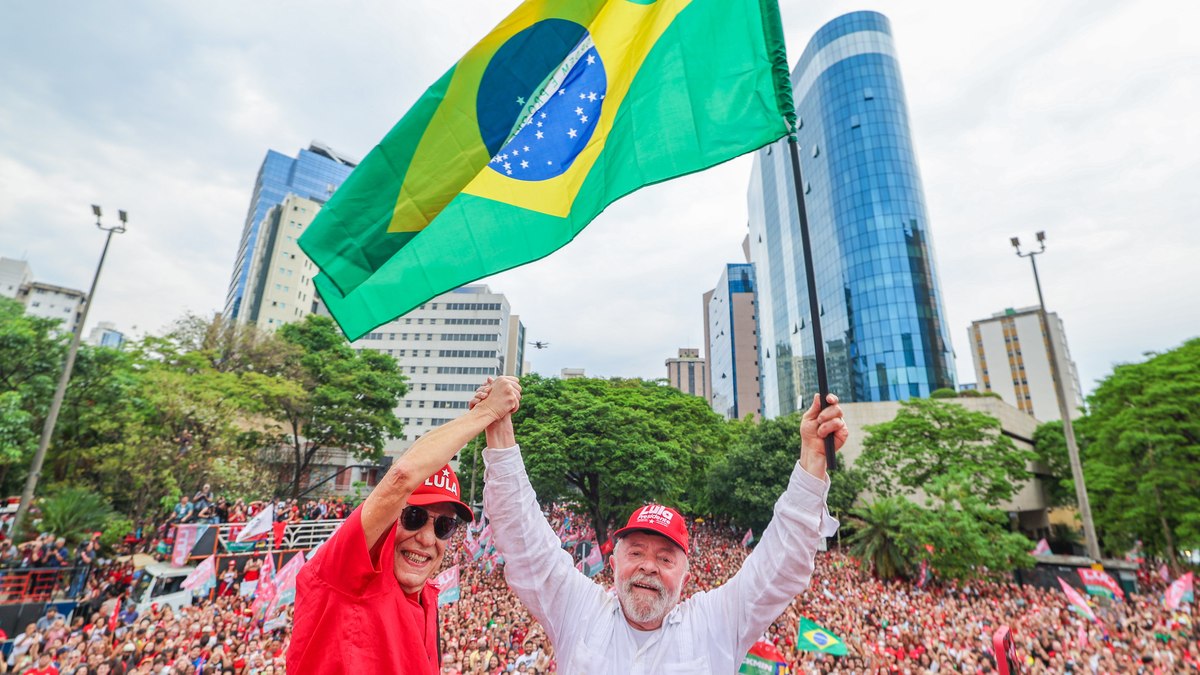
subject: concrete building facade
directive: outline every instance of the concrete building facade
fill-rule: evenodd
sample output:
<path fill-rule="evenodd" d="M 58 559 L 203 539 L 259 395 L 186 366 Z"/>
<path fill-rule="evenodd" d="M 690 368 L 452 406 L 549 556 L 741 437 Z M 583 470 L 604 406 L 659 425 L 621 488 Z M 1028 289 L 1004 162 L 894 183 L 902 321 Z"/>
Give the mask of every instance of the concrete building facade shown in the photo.
<path fill-rule="evenodd" d="M 395 412 L 405 425 L 403 437 L 389 442 L 385 450 L 388 455 L 398 456 L 423 434 L 463 414 L 477 387 L 487 378 L 503 374 L 522 375 L 522 340 L 510 340 L 511 333 L 524 334 L 524 328 L 512 314 L 507 297 L 480 283 L 461 287 L 433 298 L 402 317 L 382 325 L 353 343 L 355 349 L 371 349 L 393 356 L 408 381 L 408 392 Z"/>
<path fill-rule="evenodd" d="M 1026 467 L 1034 474 L 1033 479 L 1022 485 L 1011 501 L 999 506 L 1013 517 L 1020 530 L 1036 539 L 1049 534 L 1050 523 L 1048 514 L 1051 503 L 1043 481 L 1050 480 L 1047 467 L 1035 462 Z M 840 461 L 852 467 L 861 455 L 867 434 L 866 427 L 892 421 L 901 407 L 899 402 L 854 402 L 842 404 L 851 436 L 839 454 Z M 988 414 L 999 420 L 1003 434 L 1011 439 L 1018 448 L 1033 450 L 1033 433 L 1039 424 L 1037 420 L 1007 402 L 991 397 L 948 399 L 949 403 L 961 405 L 967 409 Z M 923 495 L 917 495 L 916 501 L 923 501 Z"/>
<path fill-rule="evenodd" d="M 1019 309 L 1009 309 L 993 314 L 990 318 L 974 321 L 968 330 L 977 384 L 981 390 L 996 393 L 1007 403 L 1041 421 L 1061 420 L 1054 384 L 1049 345 L 1052 340 L 1057 371 L 1062 374 L 1068 409 L 1073 420 L 1081 416 L 1084 402 L 1076 368 L 1067 345 L 1063 323 L 1056 313 L 1048 312 L 1044 323 L 1038 306 Z"/>
<path fill-rule="evenodd" d="M 298 245 L 297 240 L 320 211 L 321 203 L 289 193 L 281 203 L 270 208 L 260 227 L 256 242 L 247 291 L 242 302 L 241 315 L 245 323 L 251 323 L 263 330 L 272 331 L 284 324 L 299 321 L 313 311 L 315 292 L 313 278 L 319 271 Z"/>
<path fill-rule="evenodd" d="M 709 384 L 710 404 L 714 411 L 729 419 L 742 419 L 762 414 L 759 365 L 759 352 L 754 265 L 746 263 L 727 264 L 715 288 L 704 295 L 705 330 L 707 366 L 706 373 Z"/>
<path fill-rule="evenodd" d="M 271 208 L 281 204 L 290 193 L 324 205 L 356 166 L 358 162 L 315 140 L 307 149 L 303 149 L 293 158 L 273 150 L 268 150 L 257 175 L 229 285 L 223 314 L 225 318 L 245 323 L 248 318 L 243 306 L 258 276 L 254 268 L 258 260 L 259 240 L 261 226 Z"/>
<path fill-rule="evenodd" d="M 700 356 L 698 348 L 679 348 L 677 357 L 666 359 L 667 377 L 669 385 L 685 393 L 701 397 L 708 401 L 709 395 L 707 388 L 706 365 L 706 359 Z"/>

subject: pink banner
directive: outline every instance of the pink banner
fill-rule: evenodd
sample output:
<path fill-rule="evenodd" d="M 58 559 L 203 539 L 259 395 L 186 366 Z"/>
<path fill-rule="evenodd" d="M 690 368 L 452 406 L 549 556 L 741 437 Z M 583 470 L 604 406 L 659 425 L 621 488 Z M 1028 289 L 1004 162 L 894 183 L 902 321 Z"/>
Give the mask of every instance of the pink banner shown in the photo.
<path fill-rule="evenodd" d="M 204 531 L 208 529 L 208 525 L 185 524 L 176 526 L 176 531 L 171 561 L 174 566 L 182 566 L 186 564 L 195 545 Z"/>

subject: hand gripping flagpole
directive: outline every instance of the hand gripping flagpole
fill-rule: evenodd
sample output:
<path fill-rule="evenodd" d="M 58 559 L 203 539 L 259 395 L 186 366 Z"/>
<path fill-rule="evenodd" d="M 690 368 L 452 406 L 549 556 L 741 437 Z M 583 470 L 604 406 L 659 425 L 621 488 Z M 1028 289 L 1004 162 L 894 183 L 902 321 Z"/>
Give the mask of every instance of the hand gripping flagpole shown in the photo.
<path fill-rule="evenodd" d="M 793 124 L 788 137 L 801 237 L 813 339 L 814 354 L 821 410 L 828 407 L 829 388 L 820 318 L 820 310 L 816 286 L 806 207 L 798 148 L 798 141 Z M 827 470 L 835 470 L 837 465 L 834 434 L 830 434 L 824 438 Z"/>

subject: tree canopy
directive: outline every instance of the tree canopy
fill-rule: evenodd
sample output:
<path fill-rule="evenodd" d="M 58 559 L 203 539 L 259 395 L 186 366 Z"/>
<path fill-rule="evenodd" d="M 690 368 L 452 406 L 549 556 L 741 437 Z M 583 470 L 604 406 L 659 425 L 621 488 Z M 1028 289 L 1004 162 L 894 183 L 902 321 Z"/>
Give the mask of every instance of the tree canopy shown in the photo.
<path fill-rule="evenodd" d="M 652 501 L 675 507 L 690 515 L 698 515 L 703 508 L 704 480 L 713 457 L 724 449 L 729 435 L 725 421 L 711 410 L 704 400 L 656 382 L 634 379 L 558 379 L 529 375 L 522 378 L 522 403 L 512 421 L 531 481 L 540 499 L 569 502 L 590 519 L 600 541 L 607 539 L 610 524 L 617 523 L 639 505 Z M 463 455 L 460 473 L 468 477 L 479 454 L 473 450 Z"/>
<path fill-rule="evenodd" d="M 1200 339 L 1194 339 L 1171 351 L 1152 355 L 1142 363 L 1119 365 L 1098 386 L 1088 399 L 1089 413 L 1075 425 L 1087 441 L 1082 453 L 1090 502 L 1104 505 L 1092 511 L 1109 553 L 1126 551 L 1140 538 L 1146 551 L 1163 555 L 1175 564 L 1182 543 L 1192 548 L 1200 544 L 1200 423 Z"/>

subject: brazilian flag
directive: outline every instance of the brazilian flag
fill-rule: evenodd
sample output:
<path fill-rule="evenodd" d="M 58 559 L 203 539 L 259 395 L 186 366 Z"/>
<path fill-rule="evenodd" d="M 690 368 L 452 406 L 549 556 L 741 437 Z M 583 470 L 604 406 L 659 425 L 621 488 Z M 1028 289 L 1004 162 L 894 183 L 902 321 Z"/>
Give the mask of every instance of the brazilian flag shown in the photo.
<path fill-rule="evenodd" d="M 842 657 L 849 652 L 843 641 L 832 633 L 805 617 L 801 617 L 797 640 L 797 649 L 801 651 L 820 652 Z"/>
<path fill-rule="evenodd" d="M 539 259 L 567 244 L 610 203 L 644 186 L 707 168 L 775 141 L 786 133 L 794 117 L 786 54 L 776 0 L 527 0 L 436 81 L 346 180 L 298 242 L 323 272 L 315 280 L 319 293 L 349 338 L 354 339 L 438 294 L 486 276 Z"/>

